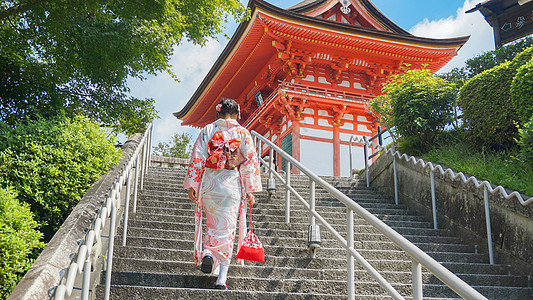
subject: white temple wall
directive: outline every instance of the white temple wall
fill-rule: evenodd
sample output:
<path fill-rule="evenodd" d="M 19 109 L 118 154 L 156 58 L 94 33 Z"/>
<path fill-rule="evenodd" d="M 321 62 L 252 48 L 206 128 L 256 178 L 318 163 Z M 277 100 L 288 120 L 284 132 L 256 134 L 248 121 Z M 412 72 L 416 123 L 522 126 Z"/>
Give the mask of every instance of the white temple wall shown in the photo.
<path fill-rule="evenodd" d="M 310 170 L 316 174 L 322 176 L 333 176 L 333 147 L 332 143 L 322 142 L 318 141 L 301 139 L 300 142 L 300 162 Z"/>

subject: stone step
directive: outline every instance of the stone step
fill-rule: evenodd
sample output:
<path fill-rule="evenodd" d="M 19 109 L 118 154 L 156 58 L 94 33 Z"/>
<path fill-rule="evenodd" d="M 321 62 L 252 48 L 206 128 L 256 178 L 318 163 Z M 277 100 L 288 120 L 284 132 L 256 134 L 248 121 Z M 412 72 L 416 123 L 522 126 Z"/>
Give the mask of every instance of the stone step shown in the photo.
<path fill-rule="evenodd" d="M 257 277 L 240 277 L 229 275 L 227 283 L 229 290 L 248 291 L 263 291 L 283 293 L 299 291 L 304 293 L 346 295 L 347 289 L 346 281 L 335 280 L 303 279 L 292 279 L 288 278 L 278 279 L 268 279 Z M 216 277 L 204 275 L 159 274 L 127 272 L 113 272 L 112 280 L 112 284 L 117 285 L 137 285 L 180 288 L 191 288 L 212 289 L 215 283 Z M 360 294 L 365 293 L 380 295 L 386 295 L 386 291 L 375 282 L 359 282 L 355 285 L 356 293 Z M 394 284 L 395 288 L 400 292 L 409 292 L 410 285 L 404 284 Z"/>
<path fill-rule="evenodd" d="M 123 285 L 112 285 L 110 299 L 117 300 L 122 300 L 126 299 L 131 300 L 160 299 L 244 299 L 248 300 L 263 299 L 284 299 L 288 300 L 319 299 L 329 300 L 346 299 L 346 295 L 331 295 L 329 294 L 292 292 L 288 293 L 261 291 L 243 291 L 231 290 L 225 291 L 210 289 L 175 288 L 165 287 L 150 287 L 133 285 L 129 286 Z M 377 298 L 373 295 L 357 295 L 356 299 L 390 299 L 387 297 Z M 104 299 L 103 285 L 99 285 L 96 292 L 97 299 Z"/>
<path fill-rule="evenodd" d="M 178 239 L 161 239 L 142 237 L 127 237 L 127 245 L 134 247 L 151 247 L 165 249 L 193 249 L 193 238 L 180 240 Z M 441 252 L 467 252 L 474 253 L 474 246 L 465 244 L 442 244 L 424 243 L 414 244 L 424 251 Z M 388 241 L 355 241 L 355 249 L 372 249 L 377 250 L 381 249 L 388 250 L 399 250 L 399 247 L 393 243 Z M 336 247 L 329 246 L 329 249 L 343 250 L 340 246 Z M 265 243 L 264 247 L 275 246 L 277 245 L 266 245 Z M 121 245 L 119 236 L 117 243 Z M 321 252 L 326 248 L 322 247 L 319 251 Z M 305 248 L 305 245 L 299 245 L 299 247 Z"/>
<path fill-rule="evenodd" d="M 192 209 L 169 208 L 165 207 L 160 207 L 144 206 L 138 203 L 137 206 L 137 212 L 153 214 L 174 215 L 185 215 L 191 213 Z M 420 217 L 414 211 L 408 210 L 404 210 L 371 208 L 366 210 L 381 219 L 385 219 L 385 215 L 395 218 L 403 218 L 400 216 Z M 316 210 L 321 214 L 321 216 L 327 220 L 345 218 L 345 214 L 342 214 L 342 210 L 340 211 L 333 209 L 323 209 L 317 206 Z M 281 207 L 272 209 L 259 207 L 253 208 L 253 215 L 259 215 L 263 214 L 272 215 L 285 216 L 285 208 Z M 291 217 L 308 217 L 310 213 L 306 210 L 295 209 L 290 212 Z M 357 218 L 357 214 L 354 214 L 354 218 Z"/>
<path fill-rule="evenodd" d="M 223 293 L 229 293 L 233 291 L 257 291 L 273 293 L 288 293 L 296 290 L 310 294 L 323 294 L 346 295 L 347 285 L 345 280 L 295 279 L 286 278 L 280 279 L 267 279 L 260 277 L 243 277 L 230 275 L 227 282 L 228 290 Z M 215 277 L 204 275 L 161 274 L 129 272 L 113 272 L 112 285 L 131 286 L 138 286 L 172 288 L 203 289 L 210 292 L 215 283 Z M 514 287 L 472 286 L 490 299 L 529 299 L 531 290 L 528 288 Z M 358 281 L 354 288 L 357 294 L 366 294 L 386 296 L 387 292 L 377 283 L 373 281 Z M 443 284 L 426 283 L 423 287 L 423 294 L 431 294 L 443 297 L 453 297 L 457 295 Z M 410 284 L 390 283 L 400 294 L 408 295 L 412 293 Z"/>
<path fill-rule="evenodd" d="M 170 260 L 187 260 L 190 256 L 190 248 L 170 249 L 156 248 L 151 245 L 147 245 L 147 247 L 117 246 L 115 250 L 117 256 L 124 257 L 142 259 Z M 428 252 L 426 253 L 439 262 L 444 262 L 483 263 L 487 262 L 487 256 L 483 254 L 467 253 L 439 252 Z M 380 258 L 390 260 L 409 260 L 409 256 L 400 250 L 368 249 L 357 249 L 360 255 L 368 260 L 378 259 Z M 265 245 L 265 255 L 276 257 L 308 257 L 307 248 L 303 245 L 294 247 Z M 322 259 L 342 257 L 346 255 L 342 249 L 338 248 L 330 248 L 328 244 L 328 247 L 323 247 L 316 253 Z"/>
<path fill-rule="evenodd" d="M 192 232 L 172 230 L 143 228 L 139 228 L 128 226 L 128 236 L 170 239 L 192 239 L 193 234 Z M 292 233 L 293 237 L 272 236 L 264 235 L 259 235 L 260 239 L 263 244 L 275 245 L 279 243 L 283 245 L 294 246 L 298 246 L 307 243 L 307 232 Z M 361 233 L 355 232 L 354 237 L 355 241 L 389 241 L 389 239 L 382 234 L 370 233 Z M 459 239 L 455 237 L 443 236 L 434 236 L 430 239 L 437 243 L 458 243 Z M 328 232 L 322 232 L 322 244 L 331 244 L 338 245 L 336 239 L 332 238 Z M 409 240 L 414 243 L 428 242 L 428 236 L 416 236 L 404 236 Z M 117 229 L 118 233 L 122 234 L 122 226 Z M 295 238 L 294 236 L 299 236 L 299 238 Z"/>
<path fill-rule="evenodd" d="M 231 269 L 230 276 L 247 277 L 274 278 L 280 278 L 303 279 L 309 278 L 325 280 L 347 280 L 346 268 L 330 269 L 316 269 L 272 266 L 266 265 L 249 265 L 246 261 L 244 266 L 237 264 L 234 258 Z M 527 277 L 523 276 L 484 274 L 456 274 L 462 279 L 470 285 L 498 285 L 527 287 Z M 127 265 L 121 264 L 113 269 L 118 271 L 133 272 L 166 273 L 176 273 L 174 269 L 162 268 L 156 263 L 147 268 L 145 260 L 132 258 L 127 258 L 131 263 Z M 176 265 L 179 274 L 199 274 L 198 268 L 192 261 L 192 253 L 183 261 L 162 261 L 164 262 Z M 409 282 L 412 276 L 411 272 L 391 271 L 383 270 L 379 272 L 384 278 L 390 282 Z M 356 263 L 355 274 L 356 281 L 372 281 L 373 277 L 359 265 Z M 423 272 L 423 283 L 440 283 L 440 280 L 428 272 Z M 148 263 L 153 262 L 153 260 L 149 260 Z"/>
<path fill-rule="evenodd" d="M 254 226 L 261 228 L 270 228 L 290 229 L 294 226 L 300 230 L 307 230 L 309 221 L 309 217 L 292 217 L 290 225 L 284 222 L 285 218 L 284 216 L 272 215 L 254 215 L 253 218 Z M 194 223 L 194 218 L 191 207 L 191 212 L 187 215 L 164 215 L 140 213 L 131 214 L 130 220 L 175 223 L 189 225 Z M 395 226 L 400 227 L 425 228 L 431 228 L 432 224 L 428 222 L 386 220 L 383 222 L 394 228 Z M 346 220 L 342 219 L 334 219 L 332 220 L 327 220 L 336 228 L 340 230 L 345 231 Z M 370 226 L 368 222 L 361 218 L 354 218 L 354 224 L 356 227 L 361 226 Z"/>
<path fill-rule="evenodd" d="M 191 201 L 185 196 L 179 198 L 172 196 L 154 196 L 145 195 L 138 197 L 137 204 L 140 205 L 158 207 L 181 208 L 186 208 L 188 209 L 195 206 L 195 203 Z M 391 203 L 384 203 L 366 199 L 354 201 L 366 209 L 374 208 L 375 209 L 391 209 L 406 210 L 407 206 L 402 204 L 398 205 Z M 338 211 L 345 211 L 345 205 L 339 202 L 335 202 L 328 200 L 317 199 L 315 203 L 317 209 L 321 208 Z M 285 209 L 285 201 L 259 201 L 264 199 L 258 197 L 254 208 L 275 209 Z M 300 210 L 304 210 L 306 206 L 297 200 L 292 200 L 290 204 L 291 209 Z M 181 200 L 186 199 L 187 201 Z"/>

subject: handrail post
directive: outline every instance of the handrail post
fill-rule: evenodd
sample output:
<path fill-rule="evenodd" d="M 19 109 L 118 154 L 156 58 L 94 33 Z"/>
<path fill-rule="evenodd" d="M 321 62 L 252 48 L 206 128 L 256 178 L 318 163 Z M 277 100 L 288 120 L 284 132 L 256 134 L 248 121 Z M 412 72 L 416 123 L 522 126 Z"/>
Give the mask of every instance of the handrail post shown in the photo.
<path fill-rule="evenodd" d="M 413 300 L 422 300 L 423 298 L 423 289 L 422 291 L 423 286 L 422 279 L 422 271 L 421 264 L 413 259 L 412 262 L 412 279 L 413 285 L 412 283 L 413 293 Z"/>
<path fill-rule="evenodd" d="M 125 205 L 124 212 L 123 231 L 122 242 L 122 246 L 126 246 L 127 232 L 128 223 L 129 217 L 129 202 L 131 191 L 131 171 L 130 171 L 127 177 L 126 190 Z"/>
<path fill-rule="evenodd" d="M 115 230 L 116 218 L 116 206 L 113 199 L 109 198 L 109 202 L 110 201 L 114 202 L 110 205 L 112 205 L 110 219 L 111 217 L 110 224 L 109 233 L 108 252 L 107 259 L 106 272 L 105 287 L 104 300 L 108 300 L 110 296 L 111 279 L 112 269 L 112 262 L 113 258 Z"/>
<path fill-rule="evenodd" d="M 140 156 L 139 154 L 136 158 L 135 175 L 134 187 L 133 200 L 133 213 L 137 212 L 136 211 L 137 197 L 138 192 L 139 174 L 139 168 L 140 160 L 139 162 Z"/>
<path fill-rule="evenodd" d="M 146 165 L 145 166 L 146 160 L 146 142 L 145 142 L 142 149 L 142 152 L 141 159 L 142 157 L 141 164 L 140 183 L 140 187 L 141 191 L 143 190 L 144 178 L 145 169 Z"/>
<path fill-rule="evenodd" d="M 369 175 L 368 158 L 368 146 L 367 137 L 365 136 L 363 136 L 364 144 L 364 161 L 365 165 L 366 181 L 366 186 L 369 187 Z"/>
<path fill-rule="evenodd" d="M 85 262 L 83 278 L 82 285 L 82 292 L 81 299 L 84 300 L 88 300 L 89 298 L 90 282 L 91 266 L 91 262 L 88 258 Z"/>
<path fill-rule="evenodd" d="M 347 281 L 348 287 L 348 299 L 355 300 L 355 260 L 352 254 L 347 250 L 347 261 L 348 267 L 347 265 L 348 276 Z M 347 207 L 347 245 L 348 249 L 354 249 L 354 221 L 353 210 Z"/>
<path fill-rule="evenodd" d="M 485 208 L 486 222 L 487 234 L 488 246 L 489 258 L 490 264 L 494 264 L 494 260 L 492 242 L 491 222 L 490 217 L 489 199 L 488 194 L 488 190 L 485 182 L 484 187 L 484 202 Z"/>
<path fill-rule="evenodd" d="M 353 177 L 352 174 L 353 170 L 353 166 L 352 159 L 353 161 L 352 154 L 352 148 L 353 134 L 350 138 L 349 143 L 349 160 L 350 164 L 349 177 Z"/>
<path fill-rule="evenodd" d="M 393 152 L 392 156 L 393 162 L 392 161 L 394 172 L 394 202 L 397 206 L 398 204 L 398 173 L 396 163 L 396 154 L 395 156 Z"/>
<path fill-rule="evenodd" d="M 271 146 L 270 148 L 269 153 L 269 178 L 267 184 L 267 190 L 270 196 L 271 195 L 276 191 L 275 183 L 273 175 L 273 168 L 274 150 Z"/>
<path fill-rule="evenodd" d="M 153 124 L 150 128 L 147 142 L 148 144 L 148 153 L 147 164 L 149 168 L 151 164 L 151 160 L 152 144 L 153 126 Z M 148 167 L 147 169 L 147 174 L 148 172 Z"/>
<path fill-rule="evenodd" d="M 285 223 L 290 223 L 290 192 L 289 188 L 290 184 L 291 164 L 287 159 L 286 164 L 286 179 L 285 177 L 286 185 L 285 204 Z"/>
<path fill-rule="evenodd" d="M 434 229 L 438 229 L 437 224 L 436 202 L 435 191 L 435 187 L 434 174 L 432 169 L 430 167 L 430 173 L 431 189 L 432 205 L 433 221 L 434 225 Z"/>
<path fill-rule="evenodd" d="M 383 142 L 382 135 L 381 126 L 378 126 L 377 129 L 378 138 L 378 142 L 381 148 L 383 146 Z"/>
<path fill-rule="evenodd" d="M 315 196 L 316 188 L 315 190 L 316 183 L 310 178 L 309 177 L 310 183 L 310 202 L 309 200 L 310 207 L 310 211 L 315 211 L 315 204 L 316 206 Z M 309 225 L 311 225 L 311 226 L 316 224 L 314 215 L 311 212 L 309 220 Z"/>

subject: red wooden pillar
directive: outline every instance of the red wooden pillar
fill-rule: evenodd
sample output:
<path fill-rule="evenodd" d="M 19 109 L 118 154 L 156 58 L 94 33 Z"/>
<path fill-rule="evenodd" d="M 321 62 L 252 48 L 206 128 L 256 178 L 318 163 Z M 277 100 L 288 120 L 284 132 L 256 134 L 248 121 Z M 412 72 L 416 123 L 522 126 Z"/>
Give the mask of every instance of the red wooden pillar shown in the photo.
<path fill-rule="evenodd" d="M 337 177 L 341 175 L 340 172 L 341 169 L 340 164 L 340 143 L 339 126 L 337 125 L 333 125 L 333 175 Z"/>

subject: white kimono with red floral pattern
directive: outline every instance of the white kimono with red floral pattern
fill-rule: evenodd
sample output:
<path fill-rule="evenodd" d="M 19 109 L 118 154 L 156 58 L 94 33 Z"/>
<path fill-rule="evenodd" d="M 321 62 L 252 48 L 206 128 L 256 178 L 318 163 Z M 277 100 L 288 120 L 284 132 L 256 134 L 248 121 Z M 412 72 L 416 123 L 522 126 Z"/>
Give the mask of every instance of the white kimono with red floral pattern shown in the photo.
<path fill-rule="evenodd" d="M 239 217 L 239 238 L 237 252 L 246 234 L 246 205 L 245 194 L 262 190 L 258 161 L 253 140 L 249 132 L 234 119 L 219 119 L 213 123 L 206 125 L 200 133 L 194 145 L 186 178 L 183 184 L 183 188 L 193 188 L 198 196 L 195 214 L 195 228 L 194 259 L 197 266 L 201 265 L 201 260 L 204 249 L 209 249 L 214 260 L 213 272 L 219 264 L 230 265 L 237 223 Z M 226 141 L 235 138 L 241 138 L 240 149 L 247 159 L 238 170 L 216 169 L 206 168 L 205 163 L 208 156 L 208 142 L 217 130 L 221 130 Z M 206 215 L 206 233 L 202 241 L 202 207 Z"/>

